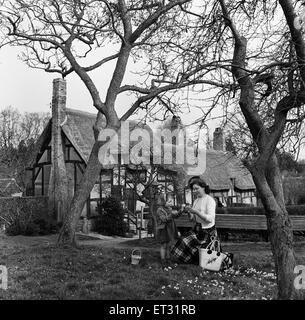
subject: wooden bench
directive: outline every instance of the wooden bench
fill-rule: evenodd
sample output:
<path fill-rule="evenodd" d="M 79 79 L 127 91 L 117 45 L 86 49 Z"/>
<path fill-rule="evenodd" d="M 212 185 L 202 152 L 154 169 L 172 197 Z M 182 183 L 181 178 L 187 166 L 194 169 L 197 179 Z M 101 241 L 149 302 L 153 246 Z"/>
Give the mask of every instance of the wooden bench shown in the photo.
<path fill-rule="evenodd" d="M 262 215 L 246 215 L 224 214 L 217 214 L 215 224 L 216 222 L 216 228 L 223 233 L 230 231 L 228 230 L 253 231 L 261 231 L 261 234 L 264 236 L 265 240 L 268 240 L 267 229 L 267 225 L 266 216 Z M 292 224 L 293 231 L 305 231 L 305 216 L 298 216 L 289 216 Z M 194 226 L 194 222 L 190 221 L 187 215 L 183 215 L 175 220 L 178 228 L 190 228 Z"/>

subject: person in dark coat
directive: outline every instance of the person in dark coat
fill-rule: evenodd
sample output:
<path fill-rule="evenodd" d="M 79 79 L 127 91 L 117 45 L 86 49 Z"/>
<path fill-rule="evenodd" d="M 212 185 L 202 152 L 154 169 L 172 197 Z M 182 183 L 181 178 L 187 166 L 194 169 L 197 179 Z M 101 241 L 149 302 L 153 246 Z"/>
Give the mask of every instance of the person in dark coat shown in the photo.
<path fill-rule="evenodd" d="M 161 264 L 163 268 L 170 263 L 170 247 L 171 243 L 179 238 L 179 235 L 174 219 L 182 214 L 182 210 L 176 213 L 172 211 L 171 205 L 172 205 L 171 201 L 166 201 L 164 195 L 160 195 L 157 199 L 157 208 L 155 213 L 156 231 L 156 239 L 160 244 L 160 252 Z"/>

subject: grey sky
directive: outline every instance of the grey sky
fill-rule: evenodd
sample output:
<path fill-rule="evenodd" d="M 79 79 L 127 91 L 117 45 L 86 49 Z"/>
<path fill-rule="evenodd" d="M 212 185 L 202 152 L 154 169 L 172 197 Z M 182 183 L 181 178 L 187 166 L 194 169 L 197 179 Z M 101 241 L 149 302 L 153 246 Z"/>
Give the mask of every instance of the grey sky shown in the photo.
<path fill-rule="evenodd" d="M 51 74 L 41 70 L 29 68 L 25 63 L 17 57 L 20 52 L 17 48 L 3 47 L 0 52 L 0 108 L 4 108 L 10 106 L 17 108 L 22 112 L 49 112 L 52 93 L 52 80 L 59 77 L 59 74 L 51 73 Z M 66 78 L 67 82 L 67 107 L 81 110 L 93 113 L 96 113 L 96 109 L 92 105 L 92 100 L 87 90 L 81 80 L 75 74 L 71 74 Z M 115 63 L 109 63 L 101 68 L 90 73 L 101 95 L 102 99 L 105 97 L 106 92 Z M 132 102 L 132 98 L 125 94 L 118 97 L 116 105 L 118 114 L 121 115 L 126 112 Z M 189 123 L 203 114 L 197 109 L 191 113 L 186 114 L 181 117 L 185 123 Z M 127 72 L 123 82 L 126 84 L 136 84 L 138 76 L 132 72 Z M 209 124 L 212 130 L 218 123 L 214 121 Z M 129 67 L 129 71 L 136 68 L 130 60 Z"/>
<path fill-rule="evenodd" d="M 0 109 L 11 106 L 22 112 L 50 112 L 50 105 L 52 93 L 52 80 L 59 77 L 59 74 L 49 73 L 39 70 L 30 68 L 22 61 L 17 56 L 20 51 L 16 48 L 5 47 L 0 50 Z M 84 85 L 77 76 L 72 74 L 67 77 L 67 107 L 81 110 L 93 113 L 96 113 L 96 109 L 92 105 L 91 97 Z M 92 72 L 91 75 L 97 85 L 102 97 L 105 95 L 105 89 L 110 80 L 110 77 L 112 73 L 113 65 L 109 64 L 105 69 Z M 117 102 L 119 115 L 123 114 L 131 104 L 132 99 L 125 95 L 118 98 Z M 181 116 L 183 123 L 190 123 L 201 115 L 198 109 Z M 210 137 L 220 120 L 211 120 L 207 122 L 210 129 Z M 135 81 L 136 74 L 128 73 L 127 79 L 129 83 Z M 305 159 L 305 147 L 300 153 L 300 159 Z M 217 118 L 219 112 L 215 111 L 212 116 Z"/>

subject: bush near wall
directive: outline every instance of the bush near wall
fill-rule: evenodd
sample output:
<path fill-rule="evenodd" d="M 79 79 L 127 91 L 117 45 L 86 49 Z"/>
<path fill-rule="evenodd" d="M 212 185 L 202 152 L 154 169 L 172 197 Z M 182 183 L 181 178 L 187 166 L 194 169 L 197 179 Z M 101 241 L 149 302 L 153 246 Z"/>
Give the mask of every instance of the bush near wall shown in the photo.
<path fill-rule="evenodd" d="M 224 208 L 217 208 L 216 211 L 217 214 L 233 214 L 252 215 L 265 215 L 265 211 L 263 207 L 226 207 Z M 305 215 L 305 205 L 291 205 L 286 207 L 289 215 Z"/>
<path fill-rule="evenodd" d="M 0 225 L 5 226 L 6 233 L 9 235 L 43 235 L 52 233 L 57 231 L 57 227 L 56 223 L 48 214 L 48 197 L 6 197 L 4 198 L 0 198 Z"/>
<path fill-rule="evenodd" d="M 128 226 L 124 219 L 124 210 L 120 202 L 115 197 L 109 196 L 102 203 L 101 207 L 99 207 L 99 216 L 95 218 L 94 228 L 93 230 L 101 234 L 112 236 L 125 236 L 128 230 Z"/>

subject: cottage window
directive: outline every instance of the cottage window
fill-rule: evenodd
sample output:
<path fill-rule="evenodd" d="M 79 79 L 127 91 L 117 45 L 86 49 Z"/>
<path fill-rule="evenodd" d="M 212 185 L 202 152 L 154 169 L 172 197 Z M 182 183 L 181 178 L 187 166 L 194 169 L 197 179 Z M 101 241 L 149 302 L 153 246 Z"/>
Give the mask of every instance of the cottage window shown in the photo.
<path fill-rule="evenodd" d="M 126 169 L 125 178 L 126 176 L 126 183 L 131 184 L 136 183 L 145 183 L 147 179 L 147 171 L 143 169 L 136 170 Z"/>
<path fill-rule="evenodd" d="M 100 194 L 102 198 L 104 198 L 111 195 L 112 179 L 112 171 L 110 170 L 102 170 L 100 176 L 100 182 L 101 186 L 100 189 Z"/>
<path fill-rule="evenodd" d="M 157 177 L 157 181 L 161 182 L 165 182 L 166 180 L 166 176 L 164 174 L 160 173 L 158 173 Z"/>
<path fill-rule="evenodd" d="M 120 177 L 120 169 L 118 167 L 114 167 L 116 168 L 113 168 L 113 185 L 119 185 Z"/>
<path fill-rule="evenodd" d="M 99 214 L 98 211 L 98 201 L 97 201 L 93 200 L 95 201 L 90 201 L 90 217 L 97 216 Z"/>
<path fill-rule="evenodd" d="M 98 183 L 96 183 L 93 188 L 90 194 L 90 199 L 99 199 L 100 197 L 100 184 Z"/>
<path fill-rule="evenodd" d="M 157 173 L 157 181 L 161 183 L 165 192 L 167 200 L 173 200 L 175 206 L 176 204 L 177 206 L 177 197 L 176 195 L 174 185 L 174 181 L 173 183 L 175 172 L 165 171 L 159 169 Z"/>

